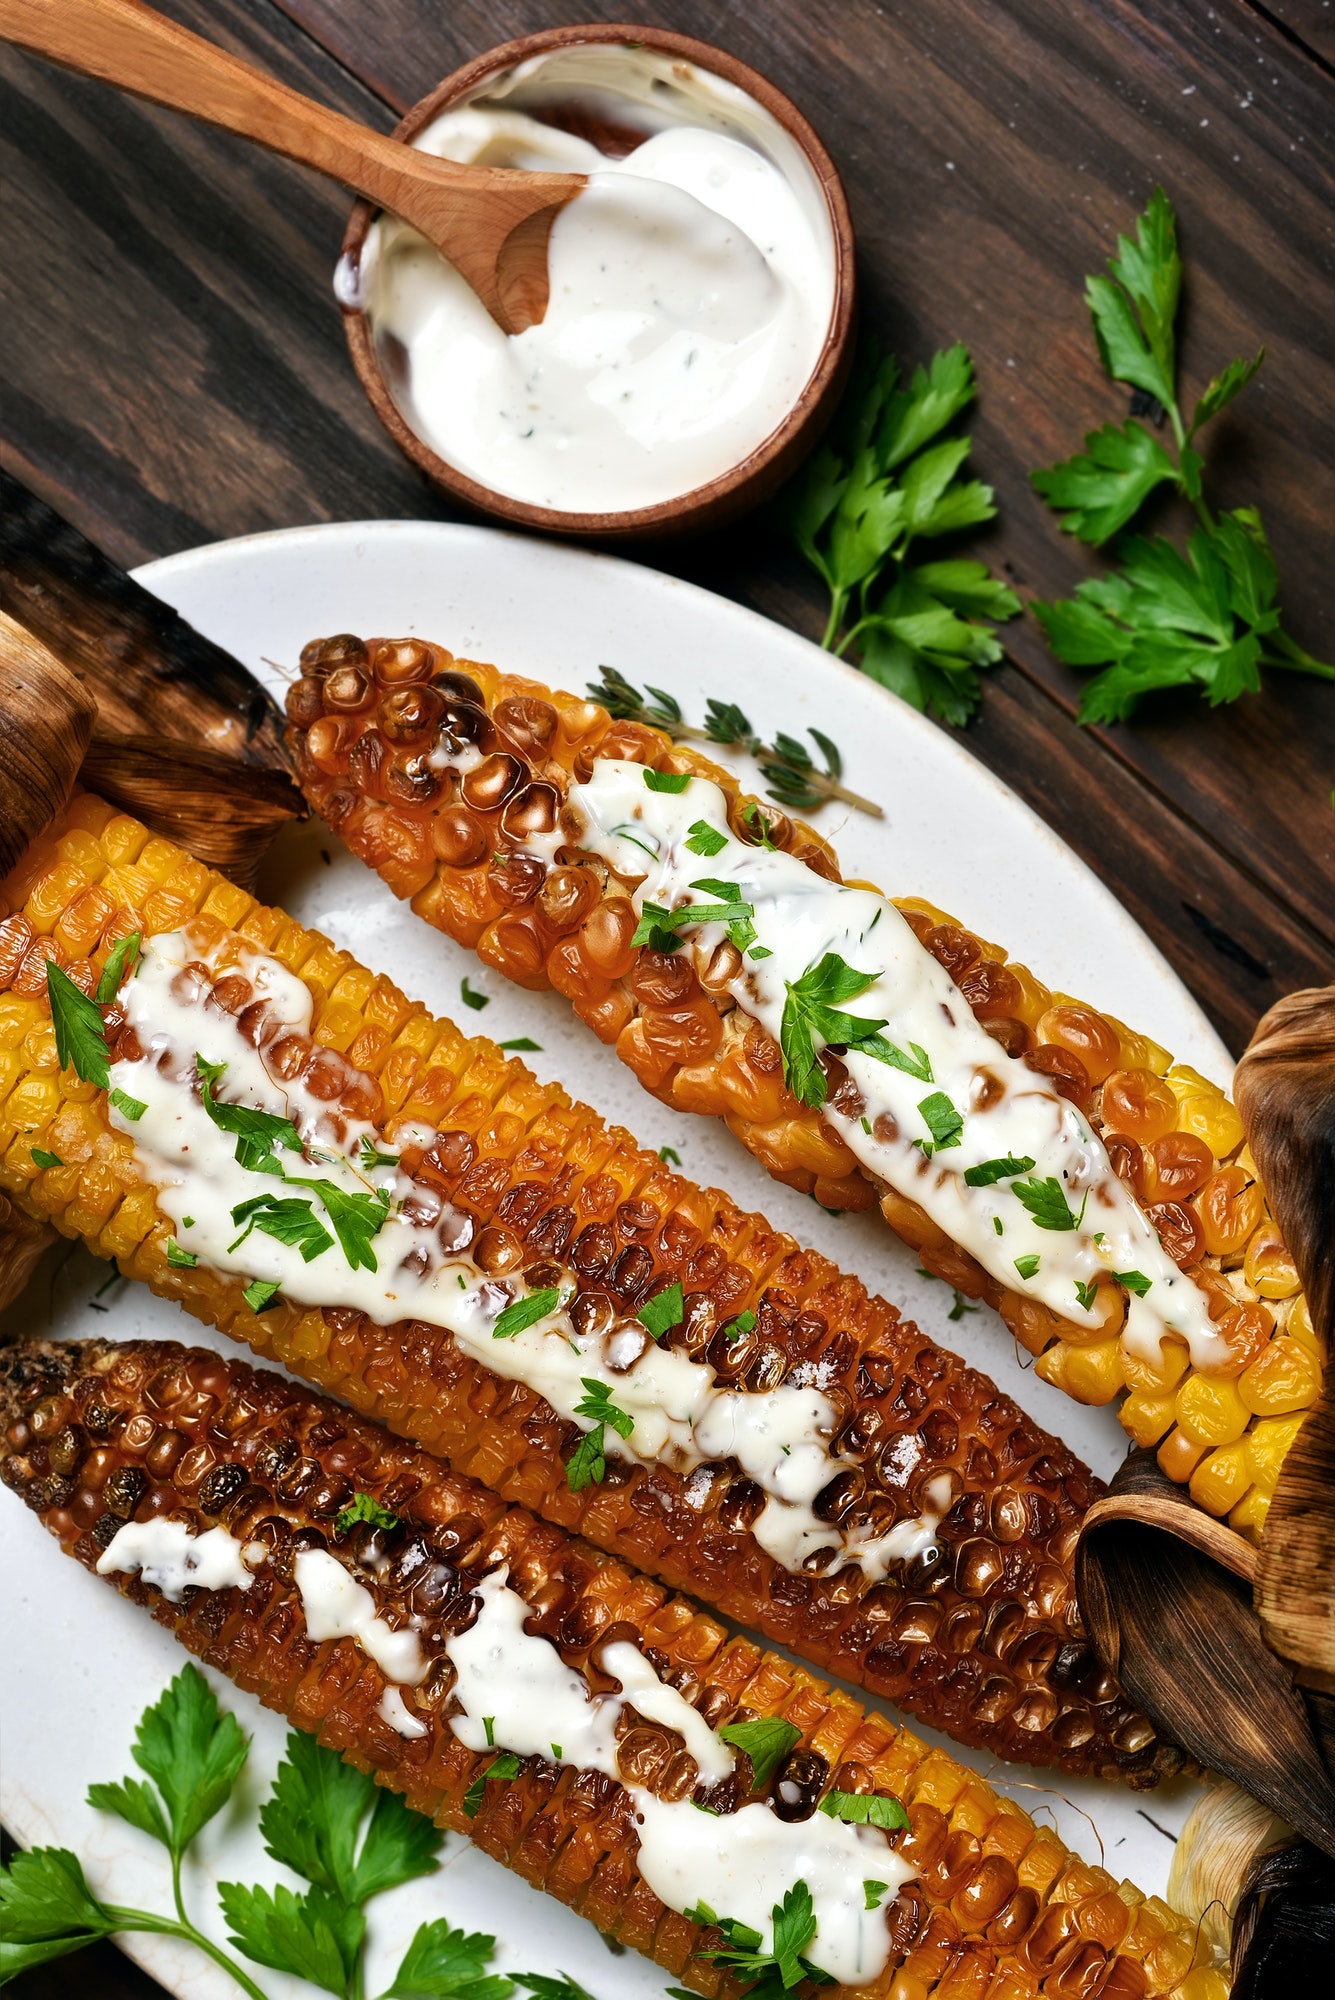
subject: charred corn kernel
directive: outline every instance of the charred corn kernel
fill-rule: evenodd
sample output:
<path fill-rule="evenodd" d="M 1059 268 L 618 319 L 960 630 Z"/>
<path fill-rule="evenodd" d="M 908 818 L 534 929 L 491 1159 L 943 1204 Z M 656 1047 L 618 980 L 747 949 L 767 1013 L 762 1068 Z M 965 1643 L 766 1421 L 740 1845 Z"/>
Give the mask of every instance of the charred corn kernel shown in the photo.
<path fill-rule="evenodd" d="M 1241 1439 L 1212 1451 L 1200 1461 L 1190 1478 L 1189 1486 L 1193 1499 L 1212 1515 L 1223 1516 L 1240 1501 L 1252 1483 L 1252 1471 L 1248 1445 Z"/>
<path fill-rule="evenodd" d="M 1256 1485 L 1268 1492 L 1273 1492 L 1284 1458 L 1302 1425 L 1302 1416 L 1284 1416 L 1261 1419 L 1252 1425 L 1248 1438 L 1249 1456 Z"/>
<path fill-rule="evenodd" d="M 1178 1423 L 1183 1433 L 1196 1445 L 1215 1446 L 1233 1442 L 1246 1430 L 1250 1413 L 1236 1383 L 1194 1373 L 1178 1392 L 1176 1406 Z"/>
<path fill-rule="evenodd" d="M 1186 1483 L 1208 1447 L 1190 1438 L 1181 1428 L 1176 1428 L 1161 1442 L 1157 1455 L 1158 1463 L 1167 1477 L 1180 1483 Z"/>
<path fill-rule="evenodd" d="M 1238 1377 L 1237 1388 L 1242 1402 L 1250 1412 L 1259 1417 L 1278 1417 L 1309 1408 L 1320 1392 L 1322 1373 L 1320 1360 L 1309 1345 L 1290 1336 L 1276 1335 L 1252 1364 Z"/>
<path fill-rule="evenodd" d="M 1128 1395 L 1119 1412 L 1120 1421 L 1139 1445 L 1146 1447 L 1157 1443 L 1174 1423 L 1176 1411 L 1176 1396 L 1171 1390 L 1164 1393 L 1137 1390 Z"/>
<path fill-rule="evenodd" d="M 1243 1269 L 1246 1282 L 1260 1298 L 1281 1300 L 1299 1292 L 1300 1281 L 1296 1266 L 1276 1222 L 1267 1221 L 1260 1224 L 1248 1241 Z"/>
<path fill-rule="evenodd" d="M 610 1312 L 610 1273 L 632 1303 L 663 1283 L 680 1282 L 708 1335 L 746 1310 L 757 1314 L 749 1349 L 736 1351 L 761 1388 L 775 1388 L 801 1360 L 848 1406 L 844 1426 L 856 1454 L 840 1461 L 831 1509 L 863 1508 L 868 1523 L 898 1517 L 937 1472 L 1004 1529 L 1007 1551 L 987 1538 L 948 1541 L 930 1593 L 942 1628 L 901 1644 L 893 1625 L 915 1588 L 906 1569 L 874 1582 L 852 1567 L 795 1576 L 766 1555 L 751 1533 L 756 1489 L 721 1461 L 704 1494 L 662 1463 L 625 1463 L 607 1483 L 572 1493 L 564 1464 L 578 1436 L 521 1383 L 504 1382 L 439 1328 L 407 1320 L 385 1327 L 346 1307 L 320 1311 L 276 1301 L 258 1315 L 244 1303 L 245 1278 L 167 1263 L 173 1228 L 139 1173 L 132 1136 L 110 1127 L 104 1094 L 58 1068 L 45 1000 L 0 995 L 0 1018 L 22 1026 L 8 1099 L 0 1107 L 0 1187 L 27 1196 L 28 1211 L 86 1242 L 152 1288 L 524 1503 L 811 1656 L 891 1697 L 942 1729 L 1001 1754 L 1145 1783 L 1179 1759 L 1119 1697 L 1096 1704 L 1070 1675 L 1059 1686 L 1026 1663 L 1069 1644 L 1070 1547 L 1097 1484 L 1075 1459 L 983 1380 L 835 1268 L 716 1193 L 699 1190 L 483 1037 L 466 1039 L 319 936 L 254 903 L 223 898 L 207 870 L 188 879 L 197 908 L 231 908 L 233 928 L 206 917 L 194 931 L 233 1009 L 246 1005 L 241 939 L 284 950 L 288 967 L 312 994 L 310 1060 L 341 1094 L 329 1107 L 370 1121 L 393 1151 L 397 1117 L 429 1120 L 438 1136 L 427 1184 L 474 1232 L 480 1268 L 509 1271 L 556 1263 L 576 1302 Z M 1120 1346 L 1111 1339 L 1075 1355 L 1078 1389 L 1105 1401 L 1120 1381 Z M 1010 1617 L 983 1689 L 958 1667 L 974 1651 L 979 1614 Z M 71 1165 L 34 1176 L 29 1131 L 54 1131 L 69 1121 Z M 920 1445 L 909 1491 L 885 1410 L 903 1396 Z M 186 879 L 157 843 L 154 864 L 172 883 Z M 364 1070 L 327 1053 L 338 1046 L 362 1050 Z M 665 1337 L 672 1347 L 696 1335 L 686 1322 Z M 120 930 L 137 928 L 138 911 L 119 911 Z M 118 819 L 103 834 L 133 847 Z"/>
<path fill-rule="evenodd" d="M 382 1718 L 387 1679 L 353 1637 L 313 1642 L 289 1563 L 254 1561 L 249 1588 L 199 1589 L 172 1605 L 146 1580 L 113 1570 L 110 1578 L 194 1653 L 429 1815 L 590 1917 L 609 1939 L 634 1945 L 677 1973 L 707 1944 L 702 1929 L 661 1904 L 638 1870 L 633 1785 L 682 1803 L 702 1790 L 677 1733 L 659 1723 L 618 1736 L 615 1772 L 598 1776 L 536 1756 L 521 1759 L 516 1777 L 489 1782 L 471 1819 L 464 1801 L 495 1755 L 467 1750 L 449 1725 L 455 1673 L 446 1637 L 478 1577 L 505 1564 L 509 1585 L 529 1606 L 528 1629 L 551 1642 L 579 1674 L 603 1633 L 629 1637 L 717 1729 L 732 1719 L 786 1719 L 802 1732 L 792 1757 L 755 1797 L 743 1767 L 707 1792 L 721 1827 L 748 1802 L 764 1811 L 780 1781 L 800 1785 L 814 1804 L 854 1760 L 863 1786 L 903 1800 L 910 1824 L 899 1850 L 914 1873 L 887 1914 L 891 1952 L 883 1971 L 857 1988 L 858 2000 L 978 2000 L 984 1985 L 954 1981 L 965 1932 L 989 1938 L 980 1968 L 991 2000 L 1036 2000 L 1035 1969 L 1078 1950 L 1081 1989 L 1163 2000 L 1209 1958 L 1192 1925 L 1077 1858 L 970 1769 L 744 1637 L 616 1561 L 603 1557 L 342 1406 L 237 1361 L 167 1343 L 65 1343 L 7 1349 L 0 1358 L 0 1473 L 76 1561 L 93 1570 L 147 1488 L 142 1439 L 151 1435 L 155 1507 L 197 1535 L 221 1527 L 243 1545 L 257 1527 L 275 1553 L 293 1537 L 341 1562 L 392 1627 L 408 1624 L 424 1564 L 441 1579 L 440 1626 L 420 1637 L 427 1672 L 398 1698 L 422 1727 L 411 1742 Z M 363 1527 L 341 1536 L 332 1520 L 353 1493 L 354 1482 L 397 1519 L 393 1539 Z M 315 1467 L 296 1492 L 283 1483 L 293 1464 Z M 51 1438 L 70 1469 L 54 1479 Z M 1217 2000 L 1199 1984 L 1191 2000 Z"/>

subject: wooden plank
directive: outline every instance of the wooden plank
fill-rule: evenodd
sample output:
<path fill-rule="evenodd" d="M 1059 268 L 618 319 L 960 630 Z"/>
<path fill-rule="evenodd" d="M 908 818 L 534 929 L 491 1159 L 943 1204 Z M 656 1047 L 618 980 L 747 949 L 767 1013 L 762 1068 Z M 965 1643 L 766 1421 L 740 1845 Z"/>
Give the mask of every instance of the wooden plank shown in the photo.
<path fill-rule="evenodd" d="M 1264 18 L 1276 24 L 1318 60 L 1335 72 L 1335 0 L 1248 0 Z"/>
<path fill-rule="evenodd" d="M 247 145 L 0 48 L 0 172 L 7 190 L 8 247 L 1 278 L 6 333 L 0 360 L 2 461 L 123 563 L 228 535 L 332 517 L 426 516 L 441 512 L 432 491 L 391 444 L 360 392 L 349 365 L 330 280 L 349 204 L 338 187 Z M 166 10 L 353 116 L 386 125 L 385 109 L 265 0 L 182 0 Z"/>
<path fill-rule="evenodd" d="M 1220 423 L 1211 452 L 1220 504 L 1263 501 L 1296 635 L 1319 654 L 1335 649 L 1329 602 L 1329 521 L 1335 513 L 1335 187 L 1331 93 L 1324 75 L 1243 0 L 1203 8 L 1193 0 L 1092 0 L 1061 10 L 1044 0 L 957 0 L 951 8 L 830 4 L 727 11 L 728 46 L 775 78 L 813 118 L 847 178 L 858 226 L 871 322 L 912 356 L 963 336 L 974 351 L 982 391 L 977 464 L 997 486 L 1004 514 L 990 549 L 1030 595 L 1061 595 L 1101 565 L 1062 536 L 1027 484 L 1029 470 L 1070 452 L 1087 429 L 1125 414 L 1125 396 L 1101 375 L 1081 300 L 1084 274 L 1100 266 L 1157 179 L 1167 186 L 1181 215 L 1190 273 L 1183 377 L 1194 392 L 1230 355 L 1269 346 L 1268 364 L 1244 403 Z M 1333 705 L 1326 685 L 1273 674 L 1264 695 L 1210 716 L 1197 698 L 1164 700 L 1113 733 L 1118 755 L 1316 928 L 1335 937 L 1335 826 L 1329 805 Z M 374 34 L 335 0 L 283 0 L 283 5 L 376 90 L 403 108 L 469 55 L 549 20 L 546 0 L 467 0 L 443 10 L 384 0 Z M 1029 619 L 1007 634 L 1011 654 L 1073 711 L 1080 683 L 1053 660 Z M 707 37 L 724 32 L 709 0 L 668 0 L 647 18 Z M 590 17 L 619 19 L 617 0 L 591 0 Z"/>

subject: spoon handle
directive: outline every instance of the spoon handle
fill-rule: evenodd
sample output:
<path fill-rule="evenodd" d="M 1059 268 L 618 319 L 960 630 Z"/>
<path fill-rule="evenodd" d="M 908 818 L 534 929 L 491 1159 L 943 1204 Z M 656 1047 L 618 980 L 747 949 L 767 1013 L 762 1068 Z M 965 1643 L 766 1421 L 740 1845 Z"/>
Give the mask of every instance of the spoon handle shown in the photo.
<path fill-rule="evenodd" d="M 583 177 L 479 168 L 425 156 L 303 96 L 135 0 L 0 0 L 0 38 L 51 61 L 241 136 L 324 173 L 414 224 L 455 264 L 504 324 L 496 288 L 498 256 L 508 234 L 531 216 L 568 200 L 584 185 Z"/>

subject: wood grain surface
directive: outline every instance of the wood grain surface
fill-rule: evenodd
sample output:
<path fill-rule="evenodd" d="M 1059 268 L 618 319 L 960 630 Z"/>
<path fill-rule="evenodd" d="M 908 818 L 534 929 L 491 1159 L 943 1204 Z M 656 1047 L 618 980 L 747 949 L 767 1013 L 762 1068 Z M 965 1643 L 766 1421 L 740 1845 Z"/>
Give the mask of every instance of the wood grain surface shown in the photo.
<path fill-rule="evenodd" d="M 724 43 L 783 87 L 816 124 L 847 181 L 859 238 L 867 321 L 909 361 L 962 337 L 974 353 L 980 385 L 975 468 L 997 486 L 1002 518 L 975 546 L 1028 596 L 1066 593 L 1099 562 L 1058 532 L 1027 477 L 1126 406 L 1098 369 L 1080 291 L 1159 180 L 1177 205 L 1189 269 L 1182 354 L 1190 390 L 1234 354 L 1268 348 L 1262 377 L 1217 427 L 1210 458 L 1219 503 L 1263 505 L 1294 634 L 1324 658 L 1335 649 L 1330 533 L 1335 497 L 1335 5 L 1314 0 L 766 0 L 762 6 L 670 0 L 638 10 L 640 19 Z M 7 247 L 0 269 L 0 460 L 119 560 L 130 563 L 217 538 L 301 522 L 372 517 L 446 518 L 449 508 L 386 439 L 351 375 L 329 282 L 348 206 L 338 190 L 250 147 L 0 49 L 0 170 L 6 190 Z M 1212 715 L 1195 698 L 1162 698 L 1131 725 L 1086 732 L 1073 723 L 1078 686 L 1028 618 L 1007 629 L 1008 662 L 993 674 L 967 745 L 1017 789 L 1124 898 L 1237 1049 L 1277 996 L 1335 976 L 1334 702 L 1328 686 L 1273 674 L 1263 693 Z M 624 17 L 614 0 L 167 0 L 162 10 L 321 100 L 384 131 L 449 69 L 500 40 L 557 22 Z M 824 619 L 814 582 L 765 524 L 752 521 L 700 545 L 645 556 L 815 636 Z M 149 1990 L 108 1955 L 20 1979 L 16 2000 Z"/>

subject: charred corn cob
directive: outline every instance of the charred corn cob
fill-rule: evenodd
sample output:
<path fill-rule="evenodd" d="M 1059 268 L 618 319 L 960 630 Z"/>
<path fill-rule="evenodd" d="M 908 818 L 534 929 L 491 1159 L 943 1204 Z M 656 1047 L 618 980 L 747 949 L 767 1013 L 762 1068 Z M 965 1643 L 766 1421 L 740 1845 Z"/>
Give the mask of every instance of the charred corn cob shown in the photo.
<path fill-rule="evenodd" d="M 653 1583 L 334 1404 L 270 1373 L 171 1343 L 11 1348 L 0 1362 L 3 1478 L 86 1568 L 99 1570 L 204 1660 L 450 1828 L 704 1992 L 735 1996 L 742 1987 L 707 1957 L 726 1941 L 687 1897 L 707 1828 L 714 1902 L 733 1894 L 742 1835 L 755 1895 L 779 1897 L 810 1873 L 817 1927 L 799 1948 L 818 1969 L 844 1976 L 853 1937 L 863 2000 L 1109 1996 L 1225 2000 L 1226 1986 L 1192 1929 L 1165 1905 L 1079 1860 L 968 1769 L 724 1627 Z M 788 1723 L 780 1762 L 766 1771 L 716 1731 L 759 1720 Z M 871 1794 L 903 1801 L 909 1825 L 889 1834 L 817 1810 Z M 477 1661 L 502 1604 L 511 1610 L 505 1654 L 488 1659 L 486 1739 L 479 1727 Z M 821 1883 L 812 1861 L 836 1832 L 854 1853 L 854 1880 Z M 526 1722 L 543 1746 L 532 1748 L 506 1682 L 523 1647 Z M 341 1609 L 341 1637 L 325 1633 L 330 1577 Z M 577 1728 L 598 1751 L 574 1748 Z"/>
<path fill-rule="evenodd" d="M 1084 1403 L 1120 1402 L 1123 1425 L 1205 1509 L 1258 1537 L 1284 1454 L 1319 1390 L 1323 1358 L 1292 1259 L 1272 1218 L 1235 1110 L 1221 1091 L 1151 1041 L 1085 1003 L 1051 992 L 1032 973 L 919 898 L 895 905 L 992 1041 L 1071 1104 L 1103 1143 L 1111 1170 L 1168 1254 L 1155 1297 L 1179 1268 L 1205 1296 L 1194 1308 L 1204 1339 L 1134 1340 L 1130 1322 L 1148 1285 L 1141 1270 L 1105 1273 L 1069 1288 L 1064 1311 L 982 1265 L 920 1202 L 861 1163 L 829 1115 L 850 1085 L 838 1062 L 824 1061 L 830 1099 L 823 1109 L 795 1096 L 778 1042 L 735 996 L 742 959 L 734 930 L 709 958 L 673 950 L 674 936 L 639 923 L 627 878 L 584 850 L 567 801 L 604 759 L 635 762 L 664 775 L 696 773 L 721 785 L 733 838 L 776 844 L 820 877 L 839 881 L 834 853 L 814 831 L 742 796 L 732 776 L 650 727 L 612 720 L 602 708 L 415 641 L 363 641 L 349 636 L 310 644 L 288 699 L 289 735 L 306 795 L 347 843 L 422 915 L 524 987 L 556 987 L 652 1092 L 674 1107 L 719 1114 L 772 1175 L 842 1210 L 876 1204 L 933 1273 L 997 1306 L 1045 1379 Z M 1033 1283 L 1040 1258 L 1031 1254 L 1013 1267 Z M 715 834 L 692 849 L 708 857 Z"/>
<path fill-rule="evenodd" d="M 1070 1574 L 1075 1537 L 1098 1482 L 1008 1399 L 848 1277 L 714 1191 L 701 1191 L 482 1037 L 467 1039 L 334 948 L 85 793 L 7 884 L 16 907 L 0 929 L 0 1181 L 24 1206 L 187 1308 L 521 1503 L 970 1742 L 1008 1756 L 1150 1785 L 1182 1760 L 1126 1702 L 1086 1645 Z M 373 1169 L 400 1204 L 391 1223 L 368 1191 L 383 1272 L 353 1269 L 331 1242 L 311 1262 L 258 1231 L 214 1256 L 190 1249 L 219 1213 L 241 1232 L 285 1173 L 304 1175 L 276 1210 L 312 1248 L 314 1167 L 284 1152 L 241 1179 L 244 1203 L 206 1179 L 195 1197 L 186 1160 L 156 1150 L 163 1112 L 199 1158 L 220 1141 L 221 1173 L 237 1175 L 232 1142 L 205 1119 L 197 1053 L 239 1075 L 263 1053 L 257 1088 L 303 1116 L 312 1143 L 399 1164 Z M 47 989 L 62 976 L 91 993 L 117 940 L 137 931 L 145 941 L 136 977 L 122 951 L 118 995 L 105 1017 L 115 1096 L 60 1066 Z M 534 1328 L 495 1337 L 544 1294 L 560 1339 Z M 578 1346 L 573 1377 L 595 1400 L 581 1409 L 549 1371 Z M 649 1442 L 617 1456 L 637 1408 Z M 664 1404 L 677 1394 L 695 1430 L 664 1422 Z M 786 1445 L 752 1433 L 759 1410 Z M 410 1246 L 390 1279 L 390 1237 Z M 805 1465 L 807 1505 L 790 1485 Z"/>

